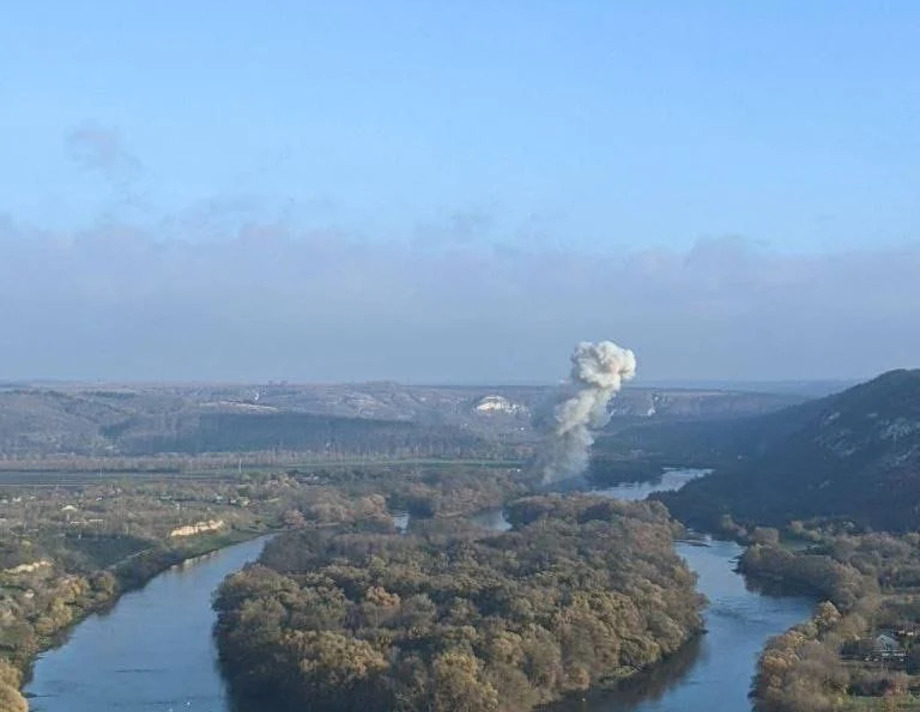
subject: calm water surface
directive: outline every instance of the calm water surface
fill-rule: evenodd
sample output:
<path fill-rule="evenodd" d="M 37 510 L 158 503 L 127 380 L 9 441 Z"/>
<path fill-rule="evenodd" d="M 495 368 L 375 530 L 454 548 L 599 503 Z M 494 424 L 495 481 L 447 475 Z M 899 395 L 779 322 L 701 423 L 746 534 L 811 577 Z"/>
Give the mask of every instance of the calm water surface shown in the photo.
<path fill-rule="evenodd" d="M 177 567 L 155 578 L 142 590 L 125 595 L 109 614 L 91 617 L 77 627 L 65 645 L 42 656 L 36 663 L 33 680 L 27 688 L 33 712 L 231 712 L 232 706 L 216 665 L 216 651 L 211 633 L 215 617 L 210 609 L 211 595 L 223 578 L 257 557 L 265 541 L 259 540 L 238 545 Z M 707 634 L 650 673 L 641 675 L 616 691 L 553 707 L 559 712 L 738 712 L 750 709 L 747 697 L 757 655 L 767 638 L 810 616 L 814 602 L 808 598 L 771 597 L 746 589 L 743 580 L 732 568 L 741 548 L 734 543 L 706 540 L 703 544 L 679 543 L 675 547 L 699 576 L 699 587 L 711 601 L 706 613 Z M 703 472 L 696 470 L 671 470 L 657 483 L 631 483 L 597 491 L 603 495 L 638 500 L 659 489 L 676 489 Z M 489 529 L 502 530 L 508 527 L 501 509 L 487 509 L 473 518 Z M 397 522 L 407 527 L 408 517 Z"/>
<path fill-rule="evenodd" d="M 214 615 L 210 608 L 212 594 L 224 577 L 257 558 L 265 543 L 263 538 L 236 545 L 181 564 L 156 577 L 143 589 L 124 595 L 109 613 L 91 616 L 77 627 L 63 646 L 43 654 L 35 664 L 33 679 L 26 689 L 32 712 L 103 712 L 109 710 L 128 712 L 227 712 L 231 709 L 224 683 L 216 667 L 217 652 L 212 635 Z"/>
<path fill-rule="evenodd" d="M 577 709 L 592 712 L 741 712 L 750 709 L 748 695 L 757 657 L 767 639 L 810 616 L 815 602 L 805 597 L 771 597 L 747 589 L 741 576 L 733 572 L 734 560 L 743 549 L 733 542 L 705 540 L 703 544 L 677 543 L 676 550 L 699 576 L 698 588 L 709 598 L 710 603 L 705 613 L 707 634 L 653 672 L 639 676 L 617 691 L 594 696 L 584 703 L 555 705 L 557 712 Z"/>
<path fill-rule="evenodd" d="M 815 601 L 805 597 L 771 597 L 746 588 L 743 578 L 734 571 L 735 561 L 743 550 L 737 543 L 706 539 L 701 542 L 678 542 L 674 548 L 698 575 L 698 588 L 709 598 L 709 605 L 704 614 L 708 633 L 650 673 L 639 675 L 614 692 L 594 695 L 583 702 L 553 705 L 554 712 L 738 712 L 752 709 L 747 698 L 758 654 L 768 638 L 811 616 Z M 709 471 L 687 469 L 666 471 L 659 483 L 630 483 L 595 491 L 601 495 L 633 500 L 643 499 L 654 491 L 673 490 Z"/>
<path fill-rule="evenodd" d="M 654 492 L 673 491 L 680 489 L 683 485 L 692 480 L 708 474 L 712 470 L 696 469 L 685 469 L 669 468 L 664 472 L 659 480 L 651 481 L 622 483 L 611 487 L 592 489 L 594 494 L 628 500 L 642 500 Z"/>

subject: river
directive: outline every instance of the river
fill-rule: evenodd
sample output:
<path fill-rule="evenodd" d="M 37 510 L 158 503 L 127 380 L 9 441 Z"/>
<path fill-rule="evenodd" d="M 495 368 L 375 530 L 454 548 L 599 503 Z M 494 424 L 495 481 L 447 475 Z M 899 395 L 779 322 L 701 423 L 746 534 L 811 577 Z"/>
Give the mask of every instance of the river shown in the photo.
<path fill-rule="evenodd" d="M 211 609 L 211 595 L 224 578 L 258 557 L 265 543 L 265 536 L 184 562 L 157 576 L 142 589 L 125 594 L 108 613 L 91 615 L 74 629 L 64 645 L 41 655 L 35 665 L 32 680 L 25 690 L 32 712 L 197 712 L 229 712 L 232 708 L 224 682 L 217 667 L 217 650 L 212 634 L 214 615 Z"/>
<path fill-rule="evenodd" d="M 583 704 L 564 703 L 552 706 L 555 712 L 565 712 L 577 709 L 592 712 L 738 712 L 751 709 L 748 696 L 757 657 L 768 638 L 809 617 L 816 602 L 810 598 L 769 596 L 747 589 L 741 576 L 734 572 L 734 561 L 743 549 L 733 542 L 715 541 L 707 538 L 701 543 L 680 541 L 675 548 L 698 575 L 698 586 L 711 602 L 705 612 L 707 633 L 659 667 L 628 681 L 618 690 L 593 695 Z"/>
<path fill-rule="evenodd" d="M 34 712 L 231 712 L 232 707 L 216 664 L 216 652 L 211 633 L 215 617 L 210 608 L 211 595 L 224 577 L 258 556 L 264 541 L 258 540 L 234 546 L 173 568 L 154 579 L 145 588 L 125 595 L 108 614 L 92 616 L 78 626 L 63 646 L 42 655 L 35 664 L 33 679 L 26 689 Z M 641 674 L 617 690 L 590 696 L 587 701 L 562 703 L 551 707 L 557 712 L 738 712 L 751 709 L 747 697 L 757 656 L 767 639 L 809 616 L 815 601 L 802 597 L 773 597 L 747 589 L 741 576 L 734 572 L 734 562 L 743 549 L 735 543 L 706 539 L 701 542 L 678 542 L 675 549 L 699 576 L 699 588 L 711 601 L 705 613 L 707 633 L 653 671 Z M 596 491 L 601 495 L 637 500 L 662 489 L 675 489 L 703 472 L 691 470 L 670 470 L 656 483 L 630 483 Z M 474 520 L 489 529 L 502 530 L 508 527 L 501 508 L 475 514 Z M 410 525 L 406 517 L 397 521 L 401 527 Z"/>
<path fill-rule="evenodd" d="M 675 549 L 698 575 L 698 588 L 710 601 L 704 614 L 707 633 L 661 665 L 628 681 L 617 690 L 593 694 L 584 702 L 565 702 L 551 706 L 552 712 L 726 712 L 742 712 L 751 708 L 748 697 L 757 658 L 768 638 L 809 617 L 815 605 L 812 598 L 771 596 L 747 588 L 742 576 L 735 572 L 735 562 L 744 549 L 735 542 L 714 540 L 707 537 L 699 541 L 676 542 Z M 653 492 L 678 489 L 691 480 L 707 474 L 708 470 L 672 469 L 665 472 L 659 481 L 631 483 L 595 490 L 596 494 L 630 500 L 641 500 Z"/>

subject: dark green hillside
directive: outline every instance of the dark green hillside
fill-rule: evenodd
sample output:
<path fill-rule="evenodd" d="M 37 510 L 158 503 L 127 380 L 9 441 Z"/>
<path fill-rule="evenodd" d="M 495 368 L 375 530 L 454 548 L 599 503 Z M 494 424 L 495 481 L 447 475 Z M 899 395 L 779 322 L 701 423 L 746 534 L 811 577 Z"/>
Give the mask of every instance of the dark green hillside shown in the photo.
<path fill-rule="evenodd" d="M 897 370 L 835 395 L 763 416 L 732 422 L 675 424 L 667 427 L 636 429 L 618 435 L 607 447 L 632 448 L 663 458 L 718 467 L 716 474 L 687 485 L 679 492 L 660 495 L 678 517 L 698 524 L 713 525 L 727 512 L 737 519 L 773 524 L 816 517 L 840 518 L 878 529 L 906 530 L 920 528 L 920 370 Z"/>
<path fill-rule="evenodd" d="M 292 450 L 326 454 L 423 456 L 459 456 L 484 453 L 487 449 L 481 438 L 452 427 L 422 426 L 411 422 L 282 412 L 261 414 L 229 413 L 190 414 L 169 427 L 150 429 L 127 424 L 125 434 L 118 439 L 123 454 L 146 455 L 161 452 L 202 453 L 213 452 L 238 452 L 276 450 Z"/>

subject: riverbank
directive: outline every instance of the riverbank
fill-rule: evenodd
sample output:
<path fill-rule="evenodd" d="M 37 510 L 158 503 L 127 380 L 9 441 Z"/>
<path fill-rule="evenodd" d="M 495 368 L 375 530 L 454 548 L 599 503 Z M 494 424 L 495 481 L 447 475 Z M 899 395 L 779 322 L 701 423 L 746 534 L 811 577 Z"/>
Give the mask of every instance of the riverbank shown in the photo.
<path fill-rule="evenodd" d="M 739 523 L 726 514 L 718 524 L 718 534 L 745 546 L 736 568 L 751 587 L 770 595 L 785 596 L 806 595 L 820 601 L 813 614 L 767 640 L 759 656 L 750 696 L 755 712 L 823 712 L 882 708 L 907 711 L 920 710 L 920 539 L 918 532 L 903 534 L 863 531 L 850 522 L 838 520 L 793 521 L 778 527 L 757 526 L 755 522 Z"/>
<path fill-rule="evenodd" d="M 769 580 L 774 586 L 808 588 L 819 592 L 825 601 L 815 618 L 793 627 L 769 643 L 760 659 L 754 697 L 757 710 L 785 712 L 808 712 L 827 709 L 864 709 L 874 704 L 894 710 L 917 710 L 920 692 L 920 533 L 900 535 L 872 532 L 853 532 L 844 526 L 825 525 L 808 528 L 804 532 L 812 542 L 808 548 L 793 550 L 775 544 L 753 545 L 741 560 L 741 568 L 758 580 Z"/>
<path fill-rule="evenodd" d="M 606 712 L 625 710 L 683 711 L 694 708 L 730 712 L 745 708 L 756 659 L 767 640 L 797 622 L 807 620 L 815 603 L 812 599 L 776 598 L 747 590 L 742 577 L 733 570 L 742 550 L 738 544 L 716 540 L 672 542 L 673 531 L 666 542 L 697 572 L 699 589 L 710 599 L 705 624 L 710 633 L 690 639 L 652 665 L 623 666 L 620 671 L 631 670 L 630 680 L 617 685 L 617 690 L 591 693 L 588 708 Z M 92 617 L 76 630 L 67 645 L 41 657 L 56 671 L 42 686 L 51 695 L 57 685 L 67 685 L 70 700 L 77 699 L 90 688 L 79 679 L 109 677 L 98 682 L 114 700 L 123 692 L 117 686 L 136 675 L 141 683 L 147 674 L 156 678 L 163 689 L 174 683 L 179 690 L 202 681 L 184 679 L 181 672 L 167 672 L 167 668 L 149 672 L 123 669 L 111 660 L 112 670 L 105 667 L 111 658 L 105 640 L 123 636 L 124 654 L 137 657 L 137 670 L 146 669 L 143 647 L 116 624 L 128 613 L 101 617 Z M 222 561 L 231 547 L 186 567 L 178 567 L 154 578 L 157 583 L 119 598 L 125 604 L 113 607 L 122 612 L 142 603 L 147 610 L 124 624 L 142 630 L 153 606 L 169 621 L 170 635 L 184 641 L 181 646 L 197 650 L 196 666 L 208 679 L 212 697 L 221 684 L 219 675 L 210 670 L 217 651 L 194 646 L 210 644 L 210 595 L 221 579 L 198 581 L 197 586 L 212 586 L 198 599 L 189 591 L 179 592 L 178 580 L 197 576 L 196 572 L 215 571 L 211 565 Z M 426 522 L 416 531 L 447 543 L 461 531 L 459 517 Z M 476 520 L 478 526 L 497 531 L 508 526 L 501 510 L 492 508 Z M 676 487 L 702 473 L 698 471 L 676 470 L 668 472 L 656 487 Z M 599 493 L 624 499 L 638 499 L 648 494 L 645 486 L 622 485 L 622 490 Z M 175 617 L 202 632 L 203 640 L 183 639 L 184 632 L 172 624 Z M 185 560 L 219 547 L 206 536 L 194 543 L 199 550 L 186 552 Z M 308 530 L 329 532 L 336 527 L 309 522 Z M 167 646 L 154 626 L 149 644 Z M 358 527 L 367 535 L 376 528 L 373 517 Z M 95 648 L 87 649 L 87 639 L 97 634 L 104 637 Z M 87 702 L 83 709 L 97 711 L 105 700 Z M 175 586 L 178 593 L 173 599 L 162 598 Z M 64 706 L 53 708 L 66 712 L 81 708 Z M 142 709 L 128 699 L 126 709 Z M 386 607 L 369 613 L 388 615 Z M 452 572 L 457 586 L 464 579 Z M 229 704 L 213 709 L 230 710 Z M 616 547 L 611 540 L 610 549 L 615 555 Z M 194 602 L 198 614 L 188 608 Z M 644 595 L 657 595 L 653 588 Z M 543 650 L 548 646 L 541 644 L 534 649 Z M 97 665 L 92 656 L 101 656 Z"/>
<path fill-rule="evenodd" d="M 44 629 L 35 642 L 35 648 L 13 668 L 18 668 L 17 688 L 23 688 L 31 682 L 35 660 L 41 655 L 64 644 L 73 630 L 92 615 L 105 614 L 113 609 L 124 595 L 141 589 L 152 580 L 172 567 L 228 547 L 281 531 L 255 528 L 249 529 L 234 529 L 219 533 L 205 534 L 176 543 L 163 542 L 162 546 L 152 548 L 136 553 L 98 573 L 112 584 L 99 589 L 94 597 L 74 602 L 70 607 L 73 612 L 71 617 L 57 619 L 62 623 L 59 627 Z M 17 693 L 25 703 L 21 689 L 17 689 Z M 15 704 L 21 704 L 18 699 L 10 695 Z"/>
<path fill-rule="evenodd" d="M 402 536 L 344 528 L 335 532 L 306 531 L 277 539 L 265 551 L 258 566 L 228 578 L 217 597 L 219 648 L 235 688 L 249 695 L 280 691 L 291 702 L 345 710 L 436 709 L 525 710 L 571 693 L 625 678 L 673 653 L 700 630 L 702 600 L 694 590 L 694 577 L 672 548 L 673 523 L 661 505 L 592 497 L 551 495 L 521 498 L 510 505 L 508 516 L 515 529 L 496 535 L 472 524 L 448 532 Z"/>
<path fill-rule="evenodd" d="M 45 652 L 36 661 L 33 678 L 25 688 L 34 712 L 98 712 L 109 708 L 128 711 L 197 709 L 212 712 L 229 712 L 230 707 L 224 683 L 215 664 L 216 652 L 212 635 L 214 617 L 211 607 L 212 594 L 222 579 L 257 557 L 265 542 L 264 536 L 187 560 L 186 564 L 171 567 L 156 577 L 144 587 L 124 594 L 112 608 L 103 613 L 89 616 L 69 636 L 65 645 Z"/>
<path fill-rule="evenodd" d="M 750 709 L 749 694 L 758 656 L 769 639 L 798 622 L 809 619 L 816 603 L 815 598 L 798 596 L 772 596 L 750 589 L 742 576 L 735 572 L 735 562 L 743 550 L 736 542 L 707 537 L 675 542 L 675 551 L 697 575 L 697 588 L 709 601 L 703 613 L 706 632 L 689 642 L 673 655 L 622 683 L 615 690 L 593 690 L 584 701 L 578 696 L 547 708 L 543 712 L 737 712 Z"/>
<path fill-rule="evenodd" d="M 751 586 L 754 579 L 741 573 L 738 564 L 747 548 L 758 541 L 771 541 L 778 533 L 763 529 L 745 530 L 734 527 L 709 535 L 691 533 L 687 539 L 674 541 L 675 548 L 699 576 L 699 589 L 711 600 L 705 614 L 708 634 L 689 641 L 676 653 L 621 682 L 613 690 L 596 687 L 586 693 L 578 693 L 569 700 L 551 705 L 548 710 L 598 709 L 604 712 L 642 710 L 683 712 L 696 709 L 736 711 L 750 708 L 749 693 L 752 687 L 758 657 L 770 639 L 796 624 L 808 621 L 821 597 L 813 590 L 780 591 L 762 586 Z M 708 470 L 673 468 L 662 473 L 653 481 L 627 482 L 616 486 L 594 489 L 591 494 L 627 500 L 640 500 L 655 492 L 675 490 L 692 480 L 707 474 Z M 494 531 L 502 531 L 510 526 L 501 509 L 492 509 L 472 519 L 478 524 Z M 787 540 L 784 545 L 794 549 L 802 542 Z"/>
<path fill-rule="evenodd" d="M 399 502 L 423 510 L 468 510 L 489 505 L 521 490 L 519 470 L 500 468 L 472 468 L 465 464 L 459 467 L 403 471 L 390 465 L 305 473 L 278 472 L 201 480 L 143 479 L 74 484 L 62 481 L 43 488 L 24 484 L 2 489 L 0 496 L 0 658 L 26 672 L 38 653 L 63 641 L 74 625 L 93 613 L 107 611 L 125 592 L 137 589 L 174 564 L 268 531 L 302 528 L 326 528 L 359 521 L 372 528 L 388 521 L 387 507 Z M 223 521 L 222 533 L 177 537 L 170 535 Z"/>

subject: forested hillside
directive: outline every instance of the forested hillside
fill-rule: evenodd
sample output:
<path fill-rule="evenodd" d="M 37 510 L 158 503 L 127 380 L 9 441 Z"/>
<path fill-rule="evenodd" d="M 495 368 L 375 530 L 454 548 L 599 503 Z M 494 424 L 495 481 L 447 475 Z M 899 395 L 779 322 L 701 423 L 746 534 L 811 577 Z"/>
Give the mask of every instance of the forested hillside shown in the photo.
<path fill-rule="evenodd" d="M 78 384 L 0 384 L 0 459 L 18 459 L 70 455 L 86 457 L 136 457 L 175 453 L 198 456 L 205 453 L 282 451 L 310 453 L 314 455 L 485 456 L 532 442 L 537 435 L 531 427 L 531 413 L 546 405 L 553 388 L 537 386 L 408 386 L 393 383 L 229 385 L 213 384 L 160 385 Z M 634 389 L 623 394 L 616 404 L 617 422 L 709 418 L 728 413 L 763 413 L 800 400 L 797 396 L 738 392 L 649 389 Z"/>
<path fill-rule="evenodd" d="M 638 448 L 647 453 L 717 467 L 715 474 L 688 484 L 679 492 L 660 495 L 675 515 L 684 520 L 713 526 L 726 513 L 738 519 L 777 526 L 796 519 L 839 518 L 878 529 L 909 530 L 920 526 L 920 370 L 887 372 L 873 380 L 834 395 L 768 415 L 734 422 L 684 424 L 623 434 L 619 446 Z"/>
<path fill-rule="evenodd" d="M 441 535 L 394 535 L 349 530 L 307 531 L 281 536 L 268 546 L 259 563 L 226 580 L 215 603 L 219 617 L 217 631 L 222 660 L 237 691 L 285 703 L 291 708 L 374 711 L 435 709 L 441 712 L 527 709 L 571 691 L 622 678 L 672 652 L 700 629 L 700 598 L 693 589 L 695 578 L 671 549 L 673 525 L 663 507 L 654 503 L 629 503 L 585 497 L 544 497 L 523 500 L 510 508 L 515 530 L 495 536 L 472 531 Z"/>

